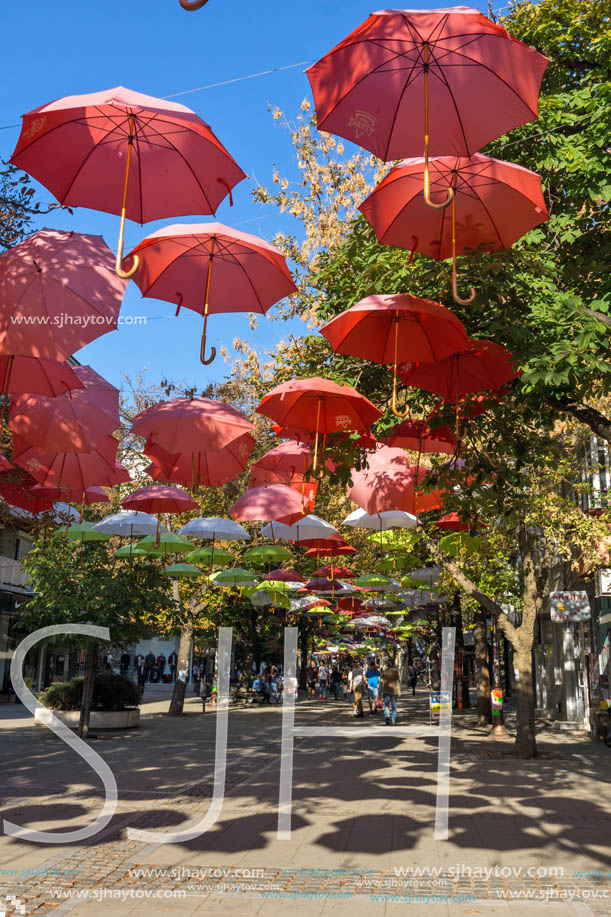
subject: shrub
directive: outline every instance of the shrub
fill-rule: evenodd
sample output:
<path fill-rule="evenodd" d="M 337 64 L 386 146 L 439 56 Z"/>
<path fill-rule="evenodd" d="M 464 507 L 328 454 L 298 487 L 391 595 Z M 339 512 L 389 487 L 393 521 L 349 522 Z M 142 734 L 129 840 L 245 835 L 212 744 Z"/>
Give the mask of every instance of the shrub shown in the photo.
<path fill-rule="evenodd" d="M 105 672 L 98 673 L 95 677 L 92 705 L 92 710 L 113 711 L 118 711 L 131 707 L 137 707 L 140 702 L 140 690 L 131 680 L 120 675 Z M 84 677 L 74 677 L 70 682 L 53 683 L 40 694 L 40 701 L 47 707 L 64 711 L 79 710 L 81 705 Z"/>

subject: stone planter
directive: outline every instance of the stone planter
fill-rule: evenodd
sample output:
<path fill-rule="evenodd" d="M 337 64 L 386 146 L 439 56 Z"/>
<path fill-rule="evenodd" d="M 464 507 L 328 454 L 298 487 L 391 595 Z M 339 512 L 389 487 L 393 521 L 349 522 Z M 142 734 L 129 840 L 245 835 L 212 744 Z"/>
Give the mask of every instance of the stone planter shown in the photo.
<path fill-rule="evenodd" d="M 131 708 L 121 711 L 91 711 L 89 730 L 113 730 L 135 728 L 139 726 L 140 708 Z M 68 711 L 50 710 L 44 707 L 35 709 L 35 726 L 50 726 L 52 713 L 66 725 L 73 729 L 78 729 L 80 717 L 80 711 Z"/>

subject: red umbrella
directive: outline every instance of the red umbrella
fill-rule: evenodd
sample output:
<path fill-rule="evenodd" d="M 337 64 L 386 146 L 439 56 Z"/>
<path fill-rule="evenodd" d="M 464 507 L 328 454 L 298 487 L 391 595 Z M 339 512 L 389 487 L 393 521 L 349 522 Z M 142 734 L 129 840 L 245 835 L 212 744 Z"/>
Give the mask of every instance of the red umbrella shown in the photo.
<path fill-rule="evenodd" d="M 96 448 L 87 453 L 73 453 L 61 452 L 45 453 L 32 446 L 16 434 L 13 434 L 13 458 L 15 463 L 30 473 L 40 485 L 70 489 L 76 493 L 81 493 L 92 486 L 111 486 L 116 476 L 116 465 L 115 458 L 118 441 L 112 437 L 104 437 Z"/>
<path fill-rule="evenodd" d="M 441 395 L 447 402 L 456 403 L 465 395 L 486 391 L 495 391 L 518 376 L 514 368 L 514 357 L 507 349 L 491 341 L 481 340 L 471 340 L 467 348 L 436 363 L 420 363 L 404 364 L 399 367 L 399 376 L 404 384 Z"/>
<path fill-rule="evenodd" d="M 0 473 L 11 469 L 14 467 L 11 462 L 7 460 L 5 456 L 0 453 Z"/>
<path fill-rule="evenodd" d="M 297 583 L 305 584 L 305 579 L 294 570 L 277 569 L 263 576 L 263 579 L 274 581 Z"/>
<path fill-rule="evenodd" d="M 11 355 L 9 356 L 0 356 L 0 391 L 4 394 L 11 393 L 12 395 L 28 393 L 53 397 L 83 387 L 81 382 L 75 373 L 67 364 L 44 358 Z"/>
<path fill-rule="evenodd" d="M 53 505 L 53 500 L 48 497 L 43 495 L 33 494 L 30 490 L 18 483 L 14 482 L 0 482 L 0 495 L 9 505 L 20 508 L 34 515 L 52 509 Z"/>
<path fill-rule="evenodd" d="M 100 475 L 98 483 L 102 486 L 112 487 L 124 483 L 132 481 L 128 470 L 119 462 L 115 461 L 108 471 Z"/>
<path fill-rule="evenodd" d="M 13 431 L 44 452 L 64 451 L 85 453 L 100 447 L 100 441 L 120 426 L 118 410 L 119 392 L 88 366 L 75 367 L 74 372 L 83 388 L 53 397 L 47 397 L 39 395 L 20 395 L 12 399 L 9 415 L 9 427 Z"/>
<path fill-rule="evenodd" d="M 458 440 L 449 427 L 444 425 L 433 428 L 424 421 L 403 421 L 390 430 L 384 440 L 388 446 L 416 451 L 422 454 L 437 453 L 454 454 L 458 446 Z"/>
<path fill-rule="evenodd" d="M 466 304 L 474 298 L 474 290 L 469 300 L 462 300 L 458 295 L 456 281 L 456 256 L 478 251 L 496 251 L 508 248 L 525 233 L 549 218 L 538 175 L 518 165 L 477 153 L 469 158 L 453 156 L 438 157 L 430 160 L 431 193 L 440 192 L 445 196 L 448 186 L 454 190 L 450 221 L 444 210 L 429 208 L 421 194 L 425 163 L 424 159 L 409 159 L 403 161 L 390 171 L 359 208 L 374 229 L 379 242 L 417 251 L 437 260 L 452 258 L 453 293 L 456 301 Z"/>
<path fill-rule="evenodd" d="M 351 595 L 349 596 L 343 597 L 338 600 L 338 609 L 342 611 L 354 614 L 366 610 L 361 599 L 356 595 Z"/>
<path fill-rule="evenodd" d="M 304 475 L 310 468 L 312 464 L 312 455 L 308 446 L 302 443 L 288 442 L 283 442 L 267 452 L 251 466 L 251 470 L 255 469 L 279 474 L 283 473 L 288 474 L 289 480 L 296 474 Z"/>
<path fill-rule="evenodd" d="M 246 433 L 253 433 L 254 427 L 241 411 L 222 402 L 199 397 L 193 398 L 179 398 L 159 403 L 145 410 L 134 418 L 131 432 L 148 440 L 153 444 L 161 446 L 170 454 L 175 454 L 178 448 L 183 453 L 191 453 L 195 456 L 202 452 L 218 452 L 230 443 Z"/>
<path fill-rule="evenodd" d="M 471 521 L 461 519 L 457 512 L 450 512 L 441 517 L 435 524 L 437 528 L 449 531 L 469 531 L 476 525 L 482 527 L 487 527 L 485 523 L 475 519 Z"/>
<path fill-rule="evenodd" d="M 203 364 L 211 363 L 217 352 L 213 346 L 210 358 L 204 356 L 208 315 L 218 313 L 249 312 L 264 314 L 274 304 L 297 289 L 292 279 L 283 255 L 267 242 L 255 236 L 232 229 L 219 223 L 182 224 L 165 227 L 146 237 L 129 255 L 140 258 L 140 265 L 135 280 L 143 295 L 177 304 L 177 315 L 182 305 L 204 316 L 200 358 Z"/>
<path fill-rule="evenodd" d="M 61 362 L 88 343 L 117 327 L 118 314 L 127 284 L 115 275 L 112 253 L 101 237 L 57 230 L 43 229 L 0 255 L 0 353 L 45 358 Z"/>
<path fill-rule="evenodd" d="M 303 501 L 302 497 L 297 491 L 282 484 L 274 484 L 248 490 L 231 508 L 229 512 L 232 518 L 242 521 L 278 521 L 291 525 L 314 509 Z"/>
<path fill-rule="evenodd" d="M 338 579 L 342 580 L 355 578 L 356 574 L 346 567 L 341 565 L 334 566 L 332 563 L 321 567 L 314 571 L 313 577 L 329 577 L 332 579 Z"/>
<path fill-rule="evenodd" d="M 76 502 L 87 505 L 99 503 L 106 503 L 110 502 L 107 494 L 101 487 L 95 486 L 90 487 L 83 491 L 76 492 L 69 488 L 52 487 L 48 487 L 40 485 L 35 485 L 30 490 L 30 494 L 37 497 L 46 498 L 54 502 Z"/>
<path fill-rule="evenodd" d="M 498 136 L 537 117 L 538 93 L 548 60 L 533 49 L 512 38 L 505 29 L 471 8 L 460 7 L 436 10 L 385 10 L 372 14 L 346 38 L 307 71 L 316 104 L 318 128 L 351 139 L 386 162 L 423 153 L 428 166 L 429 151 L 436 155 L 470 156 Z M 427 167 L 424 188 L 425 199 L 430 200 Z M 429 106 L 436 116 L 429 126 Z"/>
<path fill-rule="evenodd" d="M 125 509 L 155 514 L 162 513 L 184 513 L 199 509 L 198 504 L 187 492 L 178 487 L 171 487 L 160 485 L 149 485 L 138 489 L 120 502 Z"/>
<path fill-rule="evenodd" d="M 248 459 L 255 444 L 254 437 L 249 433 L 244 433 L 218 451 L 183 452 L 172 454 L 160 446 L 150 442 L 145 443 L 144 453 L 153 460 L 147 471 L 154 480 L 165 481 L 193 487 L 198 487 L 202 485 L 217 486 L 234 479 L 245 470 Z"/>
<path fill-rule="evenodd" d="M 415 515 L 441 507 L 443 502 L 443 493 L 437 490 L 426 493 L 419 489 L 426 477 L 429 469 L 411 465 L 409 457 L 403 450 L 384 446 L 371 455 L 365 468 L 359 471 L 354 470 L 350 473 L 354 484 L 348 491 L 349 498 L 368 513 L 377 513 L 396 509 L 405 511 Z"/>
<path fill-rule="evenodd" d="M 317 377 L 295 380 L 278 385 L 265 396 L 257 408 L 257 412 L 269 417 L 280 425 L 294 427 L 315 432 L 315 446 L 312 469 L 317 470 L 318 438 L 320 434 L 347 431 L 366 432 L 374 422 L 382 416 L 382 412 L 366 398 L 351 387 L 342 385 Z"/>
<path fill-rule="evenodd" d="M 214 213 L 222 200 L 245 175 L 206 124 L 186 106 L 117 87 L 99 92 L 58 99 L 23 116 L 22 132 L 10 162 L 27 172 L 48 188 L 63 205 L 88 207 L 121 216 L 116 272 L 123 277 L 133 276 L 138 267 L 138 260 L 125 274 L 121 268 L 125 217 L 142 223 L 167 217 Z"/>
<path fill-rule="evenodd" d="M 300 546 L 308 548 L 305 556 L 326 557 L 343 556 L 357 553 L 357 549 L 352 546 L 339 534 L 332 534 L 325 539 L 317 538 L 300 541 Z"/>
<path fill-rule="evenodd" d="M 397 364 L 409 361 L 422 361 L 435 362 L 467 346 L 468 340 L 463 324 L 454 314 L 439 303 L 406 294 L 391 294 L 387 295 L 374 295 L 366 298 L 334 318 L 319 329 L 336 352 L 364 358 L 379 363 L 393 365 L 393 385 L 392 410 L 399 418 L 407 415 L 397 410 Z"/>

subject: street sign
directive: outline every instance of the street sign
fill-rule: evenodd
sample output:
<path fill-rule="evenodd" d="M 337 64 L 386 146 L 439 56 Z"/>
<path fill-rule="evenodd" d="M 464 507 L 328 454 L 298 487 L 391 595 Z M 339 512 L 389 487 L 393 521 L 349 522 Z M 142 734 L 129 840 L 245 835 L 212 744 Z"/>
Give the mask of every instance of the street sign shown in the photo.
<path fill-rule="evenodd" d="M 584 591 L 575 591 L 571 592 L 554 592 L 550 593 L 550 612 L 551 620 L 556 623 L 565 623 L 589 620 L 591 617 L 591 610 L 587 593 Z"/>
<path fill-rule="evenodd" d="M 450 692 L 432 692 L 430 695 L 430 714 L 432 718 L 439 718 L 441 713 L 446 713 L 451 711 L 451 696 Z"/>

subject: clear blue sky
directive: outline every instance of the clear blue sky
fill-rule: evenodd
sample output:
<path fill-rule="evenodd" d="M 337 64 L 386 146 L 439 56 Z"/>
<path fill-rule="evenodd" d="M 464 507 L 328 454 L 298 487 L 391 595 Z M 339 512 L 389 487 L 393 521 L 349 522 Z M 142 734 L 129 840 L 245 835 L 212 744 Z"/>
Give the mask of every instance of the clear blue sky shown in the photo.
<path fill-rule="evenodd" d="M 183 12 L 177 0 L 31 0 L 27 3 L 4 1 L 0 18 L 5 37 L 3 45 L 5 79 L 0 84 L 0 126 L 17 124 L 22 113 L 61 96 L 95 91 L 119 85 L 157 97 L 265 70 L 318 59 L 378 7 L 367 0 L 211 0 L 200 12 Z M 268 112 L 268 104 L 278 105 L 290 118 L 296 115 L 303 97 L 311 97 L 303 66 L 268 75 L 182 96 L 176 99 L 194 109 L 208 123 L 249 177 L 234 189 L 234 207 L 223 201 L 215 218 L 270 240 L 279 229 L 299 233 L 299 223 L 251 200 L 253 177 L 270 186 L 273 163 L 289 178 L 299 174 L 288 133 Z M 121 314 L 148 316 L 147 326 L 124 326 L 93 343 L 75 355 L 118 385 L 124 372 L 132 374 L 145 368 L 150 379 L 164 377 L 200 386 L 223 377 L 228 367 L 220 357 L 208 368 L 199 363 L 200 317 L 185 309 L 177 319 L 170 304 L 143 298 L 133 283 L 129 284 Z M 290 330 L 283 323 L 260 320 L 259 329 L 249 333 L 247 315 L 219 316 L 209 319 L 209 343 L 230 345 L 235 334 L 251 340 L 258 348 L 272 349 Z M 55 213 L 41 219 L 41 225 L 102 235 L 114 252 L 119 218 L 80 208 L 73 214 Z M 127 223 L 126 251 L 163 223 L 182 222 L 178 218 L 144 225 Z M 0 130 L 0 156 L 8 160 L 17 140 L 19 129 Z M 428 8 L 433 3 L 411 0 L 411 8 Z M 290 329 L 300 334 L 300 323 L 293 322 Z M 51 200 L 49 193 L 41 189 L 41 200 Z M 495 10 L 507 1 L 494 2 Z M 198 222 L 196 216 L 183 221 Z"/>

